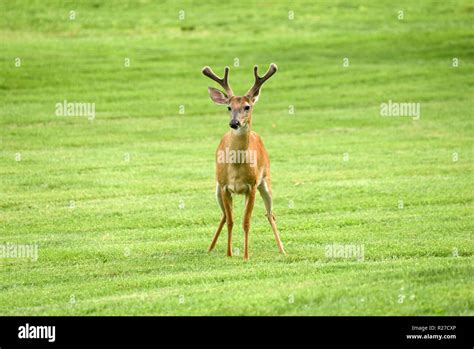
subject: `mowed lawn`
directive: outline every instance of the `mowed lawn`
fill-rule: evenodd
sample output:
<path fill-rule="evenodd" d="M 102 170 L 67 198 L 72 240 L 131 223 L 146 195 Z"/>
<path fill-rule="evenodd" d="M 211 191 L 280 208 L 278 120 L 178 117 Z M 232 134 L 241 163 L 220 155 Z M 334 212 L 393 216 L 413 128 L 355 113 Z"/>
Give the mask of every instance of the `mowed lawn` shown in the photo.
<path fill-rule="evenodd" d="M 471 1 L 305 1 L 159 2 L 151 1 L 127 2 L 0 1 L 0 245 L 38 245 L 38 261 L 25 258 L 0 258 L 0 315 L 474 315 L 473 219 L 474 7 Z M 253 214 L 250 235 L 250 262 L 242 261 L 242 224 L 243 196 L 235 200 L 234 258 L 225 257 L 226 230 L 210 255 L 206 250 L 221 216 L 214 195 L 214 153 L 221 137 L 229 128 L 226 108 L 212 104 L 206 86 L 216 86 L 200 72 L 208 64 L 220 75 L 227 64 L 235 93 L 243 94 L 253 83 L 252 66 L 257 63 L 264 71 L 274 61 L 280 69 L 263 89 L 253 117 L 253 129 L 261 135 L 271 158 L 275 213 L 288 256 L 279 254 L 259 196 Z M 421 103 L 421 118 L 380 116 L 380 104 L 388 101 Z M 95 103 L 96 116 L 56 116 L 56 103 L 71 102 Z M 328 257 L 327 245 L 364 247 L 363 259 Z"/>

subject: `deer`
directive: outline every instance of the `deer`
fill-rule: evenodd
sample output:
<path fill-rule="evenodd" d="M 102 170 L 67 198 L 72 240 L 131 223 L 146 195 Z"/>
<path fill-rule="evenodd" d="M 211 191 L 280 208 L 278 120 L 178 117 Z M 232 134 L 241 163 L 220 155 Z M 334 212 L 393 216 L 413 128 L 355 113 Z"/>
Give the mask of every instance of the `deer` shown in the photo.
<path fill-rule="evenodd" d="M 208 65 L 202 69 L 202 74 L 218 83 L 224 91 L 208 86 L 208 92 L 212 101 L 219 105 L 226 105 L 229 113 L 229 125 L 230 129 L 222 138 L 216 151 L 216 188 L 215 193 L 218 204 L 222 212 L 222 217 L 208 248 L 208 252 L 213 251 L 225 223 L 228 231 L 227 248 L 227 256 L 232 258 L 233 204 L 233 194 L 245 195 L 245 200 L 243 220 L 244 244 L 244 260 L 249 260 L 249 239 L 250 221 L 258 189 L 264 203 L 267 218 L 272 230 L 280 253 L 286 255 L 280 236 L 273 211 L 269 156 L 259 135 L 252 131 L 252 113 L 255 105 L 259 98 L 262 85 L 277 72 L 277 64 L 271 63 L 266 73 L 262 76 L 258 76 L 258 66 L 255 64 L 253 71 L 255 80 L 253 85 L 244 96 L 235 96 L 229 83 L 229 67 L 225 66 L 223 78 L 218 77 Z"/>

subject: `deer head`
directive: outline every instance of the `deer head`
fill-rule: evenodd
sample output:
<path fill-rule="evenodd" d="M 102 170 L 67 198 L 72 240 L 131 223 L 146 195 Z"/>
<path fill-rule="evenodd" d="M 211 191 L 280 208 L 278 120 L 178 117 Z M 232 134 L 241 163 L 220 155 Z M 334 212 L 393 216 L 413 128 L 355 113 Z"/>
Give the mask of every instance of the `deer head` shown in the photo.
<path fill-rule="evenodd" d="M 211 100 L 218 104 L 227 105 L 227 108 L 230 114 L 230 120 L 229 125 L 232 129 L 237 130 L 240 128 L 248 128 L 251 123 L 251 117 L 254 104 L 257 102 L 260 92 L 262 86 L 270 77 L 276 73 L 277 69 L 276 64 L 272 63 L 264 76 L 260 77 L 258 74 L 258 67 L 254 65 L 254 74 L 255 80 L 253 85 L 244 96 L 235 96 L 228 82 L 229 67 L 225 67 L 224 73 L 224 77 L 220 78 L 213 72 L 211 68 L 207 66 L 203 68 L 202 73 L 206 76 L 215 81 L 223 88 L 225 92 L 212 87 L 208 87 L 208 90 Z"/>

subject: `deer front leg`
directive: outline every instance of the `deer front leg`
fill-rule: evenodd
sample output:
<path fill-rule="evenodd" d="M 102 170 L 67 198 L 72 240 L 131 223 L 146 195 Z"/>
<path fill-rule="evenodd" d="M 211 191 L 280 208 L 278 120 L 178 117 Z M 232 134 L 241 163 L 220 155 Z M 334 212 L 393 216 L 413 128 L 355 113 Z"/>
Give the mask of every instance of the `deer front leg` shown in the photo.
<path fill-rule="evenodd" d="M 215 246 L 222 229 L 226 221 L 225 209 L 224 208 L 221 193 L 222 190 L 218 182 L 216 185 L 216 198 L 220 208 L 221 208 L 222 212 L 222 217 L 217 229 L 213 237 L 210 245 L 207 252 L 211 252 L 213 250 Z"/>
<path fill-rule="evenodd" d="M 251 188 L 251 190 L 246 195 L 246 200 L 245 204 L 243 224 L 244 238 L 244 260 L 248 260 L 249 258 L 248 247 L 248 238 L 250 226 L 250 220 L 252 212 L 254 207 L 256 192 L 256 188 L 255 186 Z"/>
<path fill-rule="evenodd" d="M 232 197 L 230 193 L 226 190 L 222 190 L 221 193 L 222 202 L 224 207 L 227 226 L 228 232 L 227 255 L 227 256 L 231 257 L 232 255 L 232 231 L 233 227 L 232 206 Z"/>

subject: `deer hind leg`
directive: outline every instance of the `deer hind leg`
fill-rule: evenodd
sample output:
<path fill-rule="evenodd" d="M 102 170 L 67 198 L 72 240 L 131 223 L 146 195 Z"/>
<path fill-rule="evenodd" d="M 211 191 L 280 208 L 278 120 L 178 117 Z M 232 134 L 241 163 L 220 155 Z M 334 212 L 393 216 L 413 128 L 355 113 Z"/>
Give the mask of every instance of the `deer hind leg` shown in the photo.
<path fill-rule="evenodd" d="M 258 189 L 263 199 L 266 210 L 266 215 L 268 220 L 270 224 L 279 250 L 281 254 L 286 254 L 276 225 L 275 218 L 273 214 L 272 199 L 272 194 L 270 182 L 265 178 L 264 178 L 258 187 Z"/>
<path fill-rule="evenodd" d="M 223 203 L 225 214 L 226 220 L 228 233 L 227 254 L 227 256 L 231 257 L 232 255 L 232 231 L 233 227 L 232 206 L 232 198 L 231 193 L 226 190 L 222 190 L 221 193 L 222 205 Z"/>
<path fill-rule="evenodd" d="M 216 185 L 216 198 L 220 208 L 221 208 L 222 212 L 222 217 L 219 224 L 217 229 L 213 237 L 210 246 L 209 244 L 208 252 L 211 252 L 214 248 L 216 244 L 223 227 L 226 221 L 226 216 L 224 207 L 221 194 L 221 188 L 218 182 Z"/>
<path fill-rule="evenodd" d="M 256 192 L 256 187 L 254 186 L 249 192 L 246 196 L 244 214 L 243 224 L 244 238 L 244 260 L 248 260 L 249 258 L 248 245 L 248 238 L 250 226 L 250 220 L 252 212 L 254 207 Z"/>

